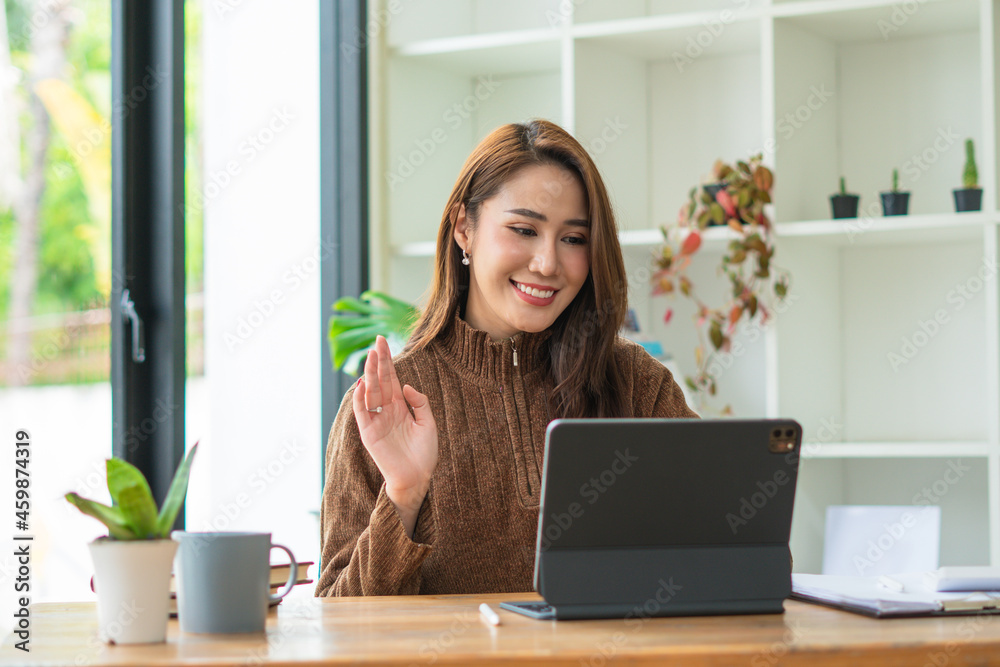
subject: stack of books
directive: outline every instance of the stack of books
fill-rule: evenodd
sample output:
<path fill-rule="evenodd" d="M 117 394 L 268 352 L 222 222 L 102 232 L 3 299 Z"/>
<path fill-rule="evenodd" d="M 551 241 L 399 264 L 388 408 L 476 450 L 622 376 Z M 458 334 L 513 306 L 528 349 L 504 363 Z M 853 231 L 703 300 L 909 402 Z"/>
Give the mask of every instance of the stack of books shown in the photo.
<path fill-rule="evenodd" d="M 273 594 L 283 587 L 289 578 L 291 567 L 287 562 L 282 564 L 272 564 L 270 572 L 270 593 Z M 298 567 L 297 578 L 294 585 L 310 584 L 314 581 L 309 577 L 309 567 L 315 563 L 312 561 L 297 562 Z M 177 617 L 176 579 L 172 574 L 170 585 L 170 617 Z M 271 603 L 272 607 L 280 603 L 280 599 Z"/>

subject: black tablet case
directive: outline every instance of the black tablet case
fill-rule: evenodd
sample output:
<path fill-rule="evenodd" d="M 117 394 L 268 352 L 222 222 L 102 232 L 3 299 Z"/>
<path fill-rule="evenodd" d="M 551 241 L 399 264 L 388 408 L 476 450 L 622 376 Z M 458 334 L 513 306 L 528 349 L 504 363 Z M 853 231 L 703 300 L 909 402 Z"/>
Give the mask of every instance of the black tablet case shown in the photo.
<path fill-rule="evenodd" d="M 555 610 L 555 618 L 640 618 L 668 615 L 782 613 L 784 599 L 791 593 L 791 561 L 788 547 L 802 430 L 794 420 L 590 420 L 555 420 L 548 426 L 535 570 L 535 588 Z"/>

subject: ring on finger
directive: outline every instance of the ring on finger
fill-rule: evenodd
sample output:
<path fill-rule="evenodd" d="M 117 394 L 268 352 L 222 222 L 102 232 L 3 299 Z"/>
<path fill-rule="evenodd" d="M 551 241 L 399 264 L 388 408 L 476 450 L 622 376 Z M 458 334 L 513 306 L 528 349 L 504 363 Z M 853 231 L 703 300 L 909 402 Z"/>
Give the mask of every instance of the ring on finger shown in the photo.
<path fill-rule="evenodd" d="M 367 409 L 369 410 L 367 411 L 371 413 L 379 414 L 382 412 L 383 408 L 382 406 L 377 406 L 379 407 Z"/>

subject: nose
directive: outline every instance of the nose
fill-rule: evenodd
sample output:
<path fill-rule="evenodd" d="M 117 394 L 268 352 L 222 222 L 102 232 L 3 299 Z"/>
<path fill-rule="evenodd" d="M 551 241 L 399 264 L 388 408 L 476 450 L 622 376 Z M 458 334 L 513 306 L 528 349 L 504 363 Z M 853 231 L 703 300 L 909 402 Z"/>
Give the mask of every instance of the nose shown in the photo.
<path fill-rule="evenodd" d="M 558 261 L 557 250 L 553 244 L 547 243 L 539 243 L 529 264 L 529 270 L 540 275 L 548 276 L 555 275 L 558 271 Z"/>

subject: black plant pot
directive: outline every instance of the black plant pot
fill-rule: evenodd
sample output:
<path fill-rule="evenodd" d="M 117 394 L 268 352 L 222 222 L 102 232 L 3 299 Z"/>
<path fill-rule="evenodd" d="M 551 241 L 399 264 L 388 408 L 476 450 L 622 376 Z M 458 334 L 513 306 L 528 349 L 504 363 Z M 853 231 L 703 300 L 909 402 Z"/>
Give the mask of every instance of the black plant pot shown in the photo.
<path fill-rule="evenodd" d="M 705 184 L 703 187 L 705 191 L 713 201 L 716 201 L 716 196 L 718 192 L 726 188 L 727 183 L 723 182 L 719 182 L 721 183 Z M 707 226 L 722 226 L 726 223 L 718 223 L 711 219 L 710 219 Z"/>
<path fill-rule="evenodd" d="M 882 202 L 883 216 L 893 216 L 906 215 L 908 212 L 908 207 L 910 192 L 880 192 Z"/>
<path fill-rule="evenodd" d="M 856 218 L 859 202 L 859 196 L 848 194 L 845 195 L 839 194 L 830 196 L 832 215 L 833 219 L 852 218 Z"/>
<path fill-rule="evenodd" d="M 982 188 L 966 188 L 964 189 L 957 189 L 953 190 L 954 199 L 957 212 L 974 211 L 980 211 L 982 200 Z"/>

